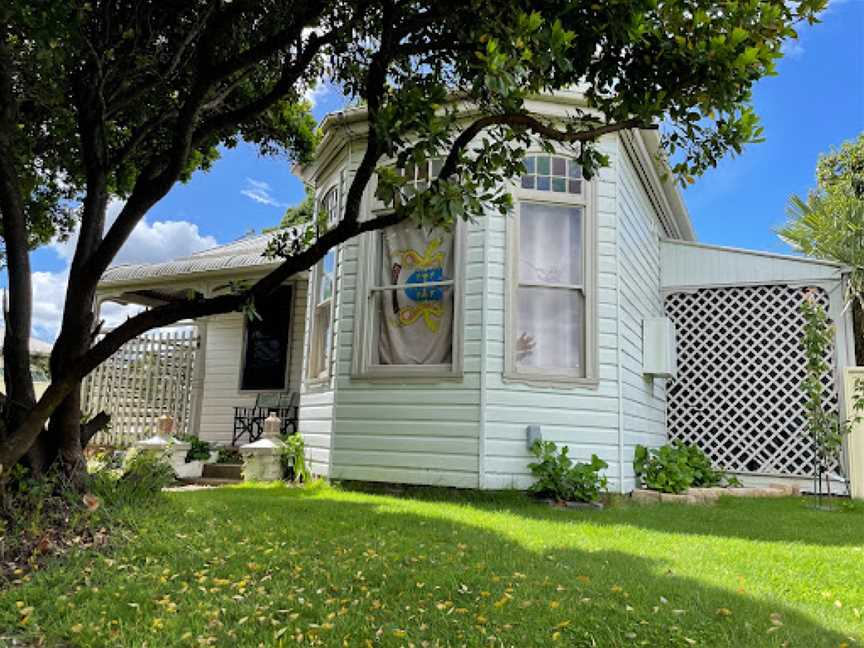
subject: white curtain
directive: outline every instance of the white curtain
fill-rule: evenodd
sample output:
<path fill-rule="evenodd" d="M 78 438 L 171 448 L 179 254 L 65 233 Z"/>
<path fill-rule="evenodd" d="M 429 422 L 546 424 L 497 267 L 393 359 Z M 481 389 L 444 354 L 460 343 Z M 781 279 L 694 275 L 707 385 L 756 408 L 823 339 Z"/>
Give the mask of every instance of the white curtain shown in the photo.
<path fill-rule="evenodd" d="M 516 353 L 517 366 L 521 367 L 573 373 L 582 370 L 582 341 L 584 337 L 584 301 L 581 291 L 572 289 L 523 287 L 518 290 L 519 311 L 517 328 Z"/>
<path fill-rule="evenodd" d="M 379 286 L 401 286 L 394 289 L 377 292 L 375 297 L 378 310 L 378 363 L 388 365 L 448 364 L 452 362 L 453 287 L 409 287 L 413 284 L 453 280 L 453 263 L 454 241 L 452 234 L 441 230 L 424 231 L 411 224 L 400 224 L 383 231 Z"/>
<path fill-rule="evenodd" d="M 520 210 L 519 267 L 518 310 L 515 346 L 517 367 L 540 369 L 554 373 L 579 373 L 583 371 L 585 306 L 583 289 L 582 208 L 534 203 L 523 203 Z"/>
<path fill-rule="evenodd" d="M 582 226 L 582 209 L 578 207 L 559 206 L 536 203 L 522 203 L 520 210 L 520 232 L 519 247 L 520 251 L 519 280 L 523 283 L 545 283 L 581 285 L 583 281 Z"/>

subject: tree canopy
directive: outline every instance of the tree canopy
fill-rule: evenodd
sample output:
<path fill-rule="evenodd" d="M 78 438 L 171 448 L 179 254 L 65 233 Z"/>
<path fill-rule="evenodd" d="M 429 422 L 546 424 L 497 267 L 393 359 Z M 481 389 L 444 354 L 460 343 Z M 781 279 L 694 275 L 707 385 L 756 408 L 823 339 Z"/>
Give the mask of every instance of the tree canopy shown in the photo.
<path fill-rule="evenodd" d="M 790 199 L 788 207 L 789 221 L 778 231 L 781 238 L 806 255 L 838 262 L 851 268 L 846 298 L 855 309 L 856 331 L 856 353 L 859 363 L 864 363 L 864 134 L 860 134 L 857 139 L 845 142 L 839 148 L 821 156 L 816 164 L 816 185 L 804 199 L 794 194 Z"/>
<path fill-rule="evenodd" d="M 28 452 L 34 467 L 58 450 L 65 465 L 81 464 L 78 381 L 133 336 L 176 320 L 247 308 L 294 273 L 313 265 L 329 248 L 363 232 L 411 218 L 419 222 L 446 224 L 511 209 L 502 179 L 521 173 L 523 152 L 529 144 L 571 146 L 589 179 L 606 161 L 595 145 L 603 135 L 626 129 L 664 127 L 662 146 L 675 160 L 671 171 L 685 184 L 730 153 L 762 137 L 750 100 L 753 83 L 771 73 L 798 21 L 815 22 L 826 0 L 738 0 L 722 3 L 706 0 L 432 0 L 86 0 L 10 1 L 0 9 L 0 211 L 10 282 L 10 306 L 5 349 L 10 401 L 0 445 L 0 466 L 16 462 Z M 302 93 L 323 74 L 353 102 L 365 105 L 368 134 L 362 158 L 350 181 L 340 221 L 333 228 L 307 228 L 305 237 L 281 238 L 270 251 L 285 261 L 257 283 L 236 293 L 206 298 L 199 294 L 140 313 L 94 342 L 98 329 L 92 306 L 97 282 L 139 221 L 179 181 L 217 162 L 219 147 L 253 141 L 263 153 L 304 162 L 313 152 L 316 132 Z M 74 226 L 79 228 L 60 334 L 52 356 L 52 384 L 37 402 L 29 375 L 15 359 L 26 351 L 32 311 L 28 248 Z M 531 112 L 531 96 L 577 89 L 584 102 L 553 121 Z M 425 191 L 412 193 L 395 168 L 431 157 L 444 159 L 442 170 Z M 361 195 L 375 174 L 380 198 L 394 207 L 391 214 L 360 220 Z M 105 209 L 110 195 L 126 199 L 117 220 L 106 229 Z M 50 416 L 52 431 L 42 431 Z"/>

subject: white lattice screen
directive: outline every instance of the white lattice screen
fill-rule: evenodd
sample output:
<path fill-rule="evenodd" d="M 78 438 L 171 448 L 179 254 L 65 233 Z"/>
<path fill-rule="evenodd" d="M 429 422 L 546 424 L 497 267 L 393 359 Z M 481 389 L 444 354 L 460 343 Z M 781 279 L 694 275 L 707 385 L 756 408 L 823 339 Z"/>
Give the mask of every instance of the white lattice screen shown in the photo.
<path fill-rule="evenodd" d="M 805 288 L 777 285 L 722 288 L 709 288 L 670 294 L 665 301 L 666 312 L 675 323 L 677 336 L 678 376 L 669 387 L 667 421 L 670 438 L 697 444 L 709 455 L 717 467 L 734 472 L 791 476 L 812 476 L 812 451 L 805 432 L 805 415 L 800 387 L 804 377 L 805 362 L 800 342 L 803 334 L 803 318 L 799 310 Z M 833 371 L 824 377 L 826 399 L 835 410 L 838 403 Z M 816 290 L 817 299 L 827 310 L 829 302 L 827 292 Z M 834 352 L 828 361 L 834 366 Z"/>

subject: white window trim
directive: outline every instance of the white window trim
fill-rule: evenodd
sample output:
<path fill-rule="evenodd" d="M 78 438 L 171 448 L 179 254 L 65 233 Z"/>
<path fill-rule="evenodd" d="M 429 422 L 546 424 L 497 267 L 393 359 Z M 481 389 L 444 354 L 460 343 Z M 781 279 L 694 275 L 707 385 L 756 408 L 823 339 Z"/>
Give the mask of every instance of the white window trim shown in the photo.
<path fill-rule="evenodd" d="M 289 308 L 289 329 L 287 334 L 286 365 L 282 387 L 267 389 L 249 389 L 243 388 L 243 379 L 245 371 L 249 320 L 244 313 L 242 316 L 243 328 L 240 351 L 241 355 L 238 379 L 238 394 L 281 393 L 287 393 L 295 387 L 291 385 L 291 376 L 293 343 L 295 327 L 296 311 L 295 307 L 297 290 L 296 282 L 288 281 L 280 285 L 291 287 L 291 302 Z"/>
<path fill-rule="evenodd" d="M 582 179 L 582 193 L 576 194 L 542 191 L 520 188 L 520 178 L 515 178 L 510 187 L 515 205 L 513 213 L 506 221 L 505 318 L 505 356 L 503 377 L 505 381 L 547 387 L 580 387 L 597 388 L 599 384 L 598 305 L 598 257 L 596 197 L 595 180 Z M 539 203 L 560 206 L 577 206 L 583 209 L 583 287 L 585 302 L 585 375 L 560 374 L 541 369 L 517 368 L 514 336 L 518 328 L 517 320 L 518 316 L 517 293 L 519 286 L 519 254 L 520 208 L 522 203 Z M 525 155 L 547 155 L 541 151 L 530 151 Z M 553 154 L 563 157 L 567 154 Z"/>
<path fill-rule="evenodd" d="M 454 302 L 451 364 L 445 365 L 381 365 L 372 363 L 374 322 L 375 311 L 370 304 L 374 293 L 372 281 L 378 270 L 382 230 L 365 233 L 359 243 L 358 277 L 355 310 L 355 326 L 353 344 L 352 379 L 363 380 L 405 382 L 427 382 L 431 380 L 461 380 L 463 376 L 464 350 L 464 275 L 466 260 L 466 226 L 461 220 L 455 225 L 454 240 L 454 265 L 453 280 Z"/>
<path fill-rule="evenodd" d="M 312 389 L 320 389 L 324 387 L 329 387 L 333 375 L 335 348 L 335 314 L 337 295 L 337 283 L 339 264 L 339 245 L 331 249 L 334 253 L 333 283 L 330 304 L 329 321 L 330 325 L 330 353 L 325 357 L 326 369 L 326 375 L 311 375 L 313 345 L 317 334 L 317 325 L 316 311 L 318 307 L 317 297 L 320 274 L 323 268 L 323 258 L 315 265 L 310 273 L 309 282 L 309 306 L 308 310 L 309 326 L 309 334 L 307 343 L 305 347 L 306 355 L 306 363 L 304 379 L 308 387 Z M 343 209 L 344 169 L 339 173 L 339 181 L 330 185 L 320 194 L 321 198 L 315 202 L 315 215 L 314 222 L 317 222 L 318 211 L 332 191 L 336 190 L 336 202 L 337 218 L 334 219 L 332 214 L 328 214 L 328 228 L 340 222 Z"/>
<path fill-rule="evenodd" d="M 309 341 L 307 347 L 307 356 L 306 381 L 309 386 L 324 385 L 329 385 L 333 371 L 333 362 L 335 336 L 334 335 L 336 294 L 336 280 L 339 256 L 338 247 L 331 250 L 334 254 L 333 281 L 330 298 L 324 301 L 329 301 L 330 345 L 330 352 L 325 354 L 326 373 L 320 372 L 316 375 L 311 375 L 313 352 L 318 332 L 318 325 L 317 311 L 319 307 L 323 307 L 317 301 L 320 276 L 323 270 L 323 259 L 316 264 L 310 278 L 310 302 Z M 321 339 L 321 343 L 326 345 L 326 340 Z"/>

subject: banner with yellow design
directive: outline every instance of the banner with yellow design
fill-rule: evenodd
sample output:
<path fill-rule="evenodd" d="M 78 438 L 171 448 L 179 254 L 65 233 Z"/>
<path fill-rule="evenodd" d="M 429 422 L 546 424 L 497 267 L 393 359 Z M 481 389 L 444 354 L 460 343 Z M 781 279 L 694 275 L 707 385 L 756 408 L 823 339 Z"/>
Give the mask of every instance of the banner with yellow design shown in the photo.
<path fill-rule="evenodd" d="M 378 293 L 380 331 L 378 347 L 379 363 L 397 365 L 449 364 L 452 360 L 453 286 L 424 285 L 453 279 L 453 234 L 441 230 L 425 231 L 412 224 L 401 224 L 383 231 L 381 279 L 383 286 L 394 288 Z"/>

